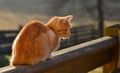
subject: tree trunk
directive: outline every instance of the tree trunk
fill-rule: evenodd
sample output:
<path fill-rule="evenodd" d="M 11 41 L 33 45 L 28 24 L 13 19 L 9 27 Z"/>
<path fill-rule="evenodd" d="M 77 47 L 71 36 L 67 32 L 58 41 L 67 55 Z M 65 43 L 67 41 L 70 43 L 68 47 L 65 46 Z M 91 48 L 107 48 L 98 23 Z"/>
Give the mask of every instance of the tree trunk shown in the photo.
<path fill-rule="evenodd" d="M 98 5 L 97 3 L 98 15 L 99 24 L 98 22 L 99 29 L 99 34 L 101 38 L 103 35 L 104 22 L 104 21 L 103 8 L 102 9 L 103 5 L 103 0 L 97 0 Z"/>

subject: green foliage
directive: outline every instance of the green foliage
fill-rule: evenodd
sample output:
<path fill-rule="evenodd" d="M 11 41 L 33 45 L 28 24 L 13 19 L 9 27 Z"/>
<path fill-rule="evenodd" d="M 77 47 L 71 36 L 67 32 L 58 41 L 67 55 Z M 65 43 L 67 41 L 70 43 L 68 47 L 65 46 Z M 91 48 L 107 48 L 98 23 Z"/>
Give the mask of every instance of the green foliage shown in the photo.
<path fill-rule="evenodd" d="M 0 67 L 6 66 L 10 64 L 9 63 L 8 57 L 7 59 L 5 55 L 1 55 L 0 53 Z"/>

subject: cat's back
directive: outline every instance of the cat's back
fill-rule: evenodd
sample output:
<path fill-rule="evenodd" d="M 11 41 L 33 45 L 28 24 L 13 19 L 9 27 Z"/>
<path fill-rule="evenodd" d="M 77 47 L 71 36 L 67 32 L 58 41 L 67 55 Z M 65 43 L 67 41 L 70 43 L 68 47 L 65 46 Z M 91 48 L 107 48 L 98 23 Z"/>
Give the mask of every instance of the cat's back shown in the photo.
<path fill-rule="evenodd" d="M 39 21 L 35 20 L 33 21 L 32 21 L 26 24 L 17 36 L 13 43 L 12 48 L 13 50 L 12 55 L 13 55 L 11 60 L 11 64 L 32 64 L 34 60 L 35 63 L 39 61 L 41 58 L 41 60 L 44 58 L 42 58 L 45 52 L 49 50 L 47 50 L 48 47 L 46 43 L 49 41 L 45 39 L 47 39 L 46 32 L 48 31 L 47 27 L 43 25 L 44 24 Z"/>
<path fill-rule="evenodd" d="M 26 24 L 20 32 L 18 36 L 22 38 L 23 37 L 24 38 L 30 36 L 38 35 L 39 34 L 44 33 L 49 29 L 45 26 L 44 25 L 41 21 L 37 20 L 34 20 Z"/>
<path fill-rule="evenodd" d="M 34 20 L 30 22 L 25 25 L 24 27 L 21 31 L 21 32 L 25 32 L 25 31 L 30 33 L 31 32 L 35 32 L 33 31 L 37 32 L 36 31 L 42 32 L 46 32 L 47 30 L 47 26 L 46 28 L 42 22 L 37 20 Z"/>
<path fill-rule="evenodd" d="M 37 20 L 34 20 L 26 24 L 18 34 L 15 40 L 14 39 L 13 47 L 19 45 L 17 44 L 22 45 L 26 45 L 24 43 L 26 42 L 29 43 L 27 42 L 31 43 L 33 43 L 31 42 L 37 38 L 43 37 L 42 34 L 45 34 L 47 32 L 48 28 L 46 26 L 45 27 L 43 23 Z"/>

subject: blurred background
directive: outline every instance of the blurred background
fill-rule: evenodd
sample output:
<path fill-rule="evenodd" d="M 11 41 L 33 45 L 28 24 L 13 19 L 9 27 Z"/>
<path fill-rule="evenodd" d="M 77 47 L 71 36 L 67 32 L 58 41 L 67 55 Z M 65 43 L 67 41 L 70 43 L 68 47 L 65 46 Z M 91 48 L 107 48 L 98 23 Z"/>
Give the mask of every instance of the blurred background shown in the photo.
<path fill-rule="evenodd" d="M 51 17 L 56 16 L 74 15 L 74 17 L 71 23 L 72 23 L 72 27 L 75 28 L 70 31 L 74 34 L 76 34 L 71 37 L 74 38 L 70 40 L 72 43 L 73 44 L 69 43 L 62 46 L 59 48 L 61 49 L 78 44 L 104 36 L 103 35 L 103 28 L 114 24 L 119 24 L 120 22 L 120 11 L 119 13 L 120 7 L 120 0 L 0 0 L 0 66 L 2 67 L 8 65 L 9 63 L 8 59 L 10 58 L 11 50 L 11 46 L 13 41 L 15 37 L 22 27 L 23 26 L 28 22 L 32 20 L 39 20 L 43 22 L 44 23 L 46 23 Z M 77 35 L 77 37 L 83 37 L 88 36 L 89 34 L 90 36 L 86 38 L 79 38 L 79 40 L 79 42 L 73 42 L 76 40 L 78 40 L 78 39 L 74 39 Z M 67 41 L 64 41 L 60 43 L 62 44 Z M 87 31 L 91 31 L 92 32 L 87 32 Z M 76 29 L 78 30 L 75 30 Z"/>
<path fill-rule="evenodd" d="M 74 18 L 72 22 L 74 23 L 74 26 L 79 25 L 77 26 L 81 25 L 92 24 L 96 24 L 96 27 L 98 23 L 97 22 L 99 18 L 98 8 L 99 8 L 98 4 L 100 3 L 99 0 L 24 0 L 0 0 L 0 20 L 1 24 L 0 25 L 0 30 L 11 29 L 17 29 L 19 23 L 23 25 L 32 20 L 38 19 L 44 22 L 45 24 L 51 17 L 56 16 L 60 16 L 71 15 L 69 14 L 74 15 Z M 108 24 L 112 24 L 116 22 L 118 23 L 120 19 L 119 17 L 120 13 L 119 14 L 120 5 L 119 7 L 120 1 L 118 0 L 103 0 L 102 3 L 102 9 L 105 22 L 105 24 L 110 23 Z"/>

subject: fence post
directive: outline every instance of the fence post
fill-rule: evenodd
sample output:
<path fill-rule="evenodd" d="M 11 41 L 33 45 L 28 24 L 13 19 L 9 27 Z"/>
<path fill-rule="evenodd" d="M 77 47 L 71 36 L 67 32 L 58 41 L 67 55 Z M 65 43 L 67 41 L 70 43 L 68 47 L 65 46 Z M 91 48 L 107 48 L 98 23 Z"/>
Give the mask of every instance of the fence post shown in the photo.
<path fill-rule="evenodd" d="M 119 46 L 119 42 L 118 40 L 118 45 L 117 43 L 115 48 L 114 46 L 112 50 L 110 50 L 110 62 L 107 64 L 103 66 L 103 73 L 110 73 L 115 70 L 115 69 L 120 68 L 120 55 L 119 51 L 120 53 Z M 120 25 L 118 24 L 111 26 L 104 29 L 104 36 L 108 36 L 117 37 L 119 39 L 120 39 Z"/>

